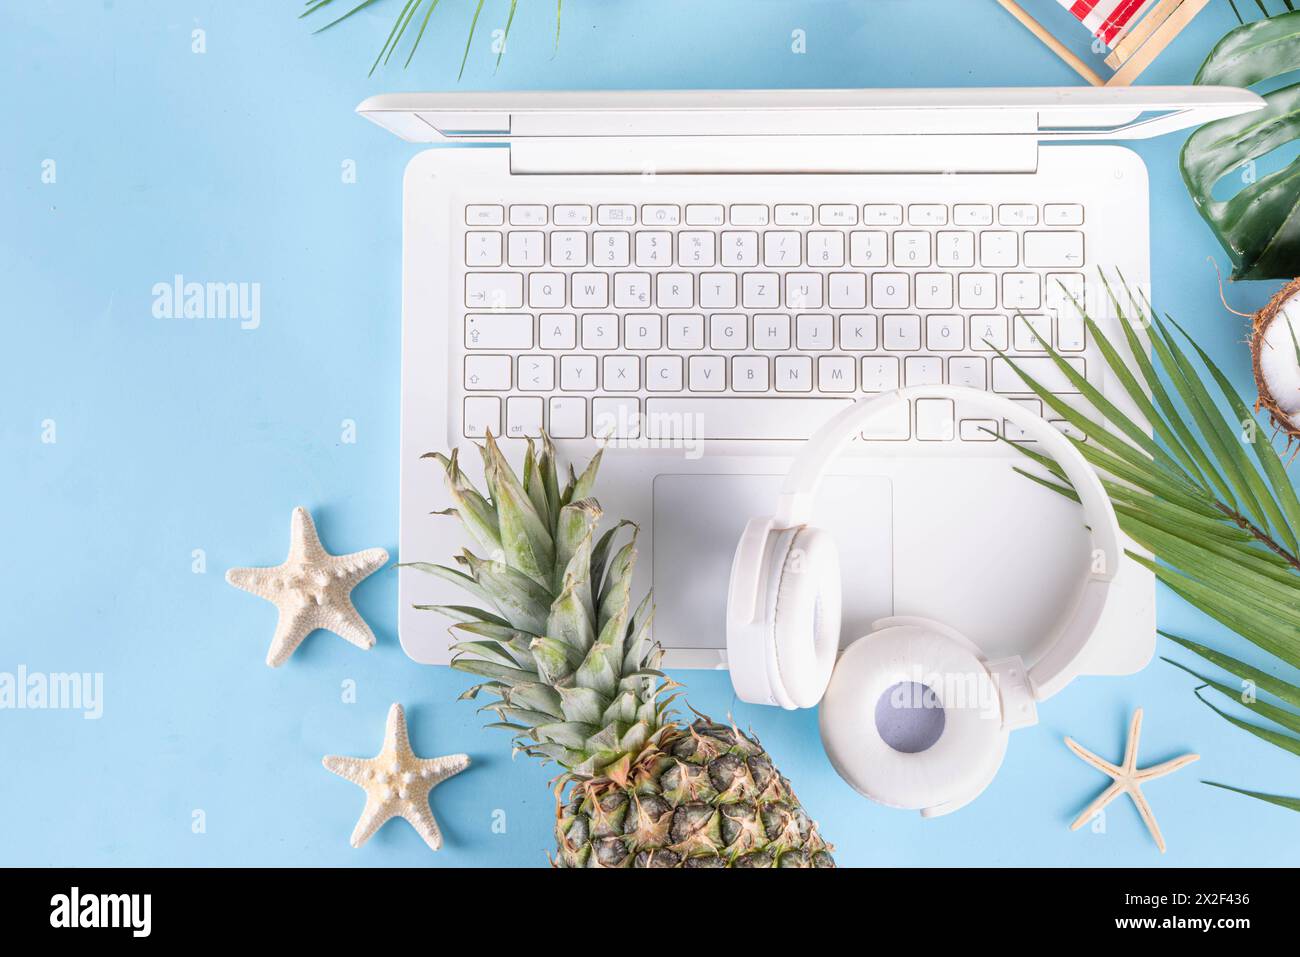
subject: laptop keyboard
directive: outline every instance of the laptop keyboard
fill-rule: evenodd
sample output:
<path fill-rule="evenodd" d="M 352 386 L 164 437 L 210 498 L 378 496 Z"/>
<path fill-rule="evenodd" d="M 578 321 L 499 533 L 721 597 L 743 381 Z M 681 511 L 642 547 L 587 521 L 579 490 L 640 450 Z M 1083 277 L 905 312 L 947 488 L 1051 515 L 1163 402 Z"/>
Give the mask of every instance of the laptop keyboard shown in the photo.
<path fill-rule="evenodd" d="M 1089 374 L 1087 331 L 1069 296 L 1084 300 L 1084 208 L 1078 204 L 607 204 L 483 204 L 464 207 L 462 434 L 538 436 L 545 427 L 555 439 L 669 440 L 676 438 L 771 441 L 806 438 L 824 421 L 857 398 L 905 386 L 947 383 L 1006 393 L 1041 414 L 1041 404 L 994 348 L 1010 353 L 1025 371 L 1056 393 L 1077 393 L 1044 350 L 1049 342 L 1085 377 Z M 890 421 L 877 421 L 864 438 L 885 440 L 994 441 L 993 433 L 1021 438 L 1010 423 L 965 416 L 951 401 L 921 399 Z"/>

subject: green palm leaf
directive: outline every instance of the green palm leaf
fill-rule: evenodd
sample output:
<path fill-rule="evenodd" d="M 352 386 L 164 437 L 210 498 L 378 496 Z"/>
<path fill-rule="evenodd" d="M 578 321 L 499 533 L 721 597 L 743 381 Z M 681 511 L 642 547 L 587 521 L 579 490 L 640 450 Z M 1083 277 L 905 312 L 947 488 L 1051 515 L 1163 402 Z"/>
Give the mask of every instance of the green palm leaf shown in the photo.
<path fill-rule="evenodd" d="M 1172 634 L 1160 632 L 1163 636 L 1195 653 L 1211 663 L 1243 680 L 1253 682 L 1256 687 L 1296 708 L 1300 708 L 1300 688 L 1252 666 L 1200 644 Z"/>
<path fill-rule="evenodd" d="M 406 34 L 409 27 L 423 9 L 423 16 L 404 63 L 404 68 L 410 65 L 423 39 L 435 9 L 439 6 L 440 0 L 403 0 L 388 35 L 370 69 L 371 76 L 378 67 L 389 62 Z M 458 80 L 463 74 L 486 0 L 474 0 L 474 7 L 458 76 Z M 356 0 L 352 6 L 314 31 L 320 33 L 348 20 L 361 11 L 375 4 L 379 0 Z M 505 9 L 505 21 L 496 62 L 499 67 L 520 0 L 501 0 L 509 5 Z M 307 0 L 298 18 L 306 18 L 332 5 L 335 0 Z M 556 15 L 555 47 L 558 51 L 563 0 L 556 0 Z"/>
<path fill-rule="evenodd" d="M 1225 416 L 1202 381 L 1193 361 L 1175 339 L 1174 328 L 1191 346 L 1235 415 L 1252 419 L 1243 400 L 1184 329 L 1163 323 L 1139 306 L 1136 324 L 1120 309 L 1120 326 L 1136 359 L 1136 375 L 1090 315 L 1086 321 L 1112 373 L 1134 403 L 1150 420 L 1152 433 L 1174 452 L 1156 447 L 1140 426 L 1099 395 L 1057 351 L 1048 348 L 1049 357 L 1091 406 L 1106 416 L 1107 424 L 1095 421 L 1023 373 L 1027 386 L 1055 412 L 1085 433 L 1087 441 L 1073 440 L 1076 447 L 1102 475 L 1126 532 L 1158 556 L 1150 565 L 1170 587 L 1205 612 L 1289 663 L 1300 663 L 1300 566 L 1296 546 L 1300 507 L 1281 461 L 1260 425 L 1253 447 L 1254 460 L 1242 449 L 1241 426 Z M 1029 447 L 1017 445 L 1022 452 L 1063 480 L 1063 475 Z M 1190 412 L 1190 422 L 1178 414 L 1180 406 Z M 1149 324 L 1149 332 L 1141 333 L 1132 326 Z M 1124 285 L 1129 303 L 1139 302 Z M 1149 344 L 1155 361 L 1145 355 Z"/>
<path fill-rule="evenodd" d="M 1292 736 L 1283 734 L 1274 730 L 1251 724 L 1223 711 L 1201 697 L 1198 690 L 1197 697 L 1208 707 L 1229 722 L 1269 743 L 1288 751 L 1300 757 L 1300 739 Z"/>
<path fill-rule="evenodd" d="M 1269 803 L 1300 812 L 1300 798 L 1288 797 L 1243 789 L 1220 783 L 1208 781 L 1203 781 L 1207 785 L 1241 794 Z"/>
<path fill-rule="evenodd" d="M 1206 686 L 1210 687 L 1227 697 L 1237 701 L 1252 711 L 1290 731 L 1300 734 L 1300 716 L 1277 706 L 1245 696 L 1226 684 L 1201 675 L 1192 669 L 1170 659 L 1163 660 L 1197 678 Z"/>
<path fill-rule="evenodd" d="M 1132 559 L 1152 571 L 1171 591 L 1280 661 L 1300 669 L 1300 500 L 1265 426 L 1206 353 L 1172 317 L 1160 320 L 1144 297 L 1135 297 L 1122 278 L 1117 289 L 1101 277 L 1127 347 L 1127 356 L 1078 301 L 1090 338 L 1143 422 L 1124 414 L 1055 350 L 1045 344 L 1046 353 L 1095 415 L 1085 413 L 1020 370 L 1013 355 L 1002 355 L 1046 406 L 1084 434 L 1072 443 L 1099 473 L 1125 534 L 1154 557 L 1128 552 Z M 1167 636 L 1204 659 L 1293 706 L 1300 706 L 1300 688 L 1236 659 L 1182 638 Z M 1078 500 L 1059 466 L 1027 445 L 1010 442 L 1048 475 L 1017 471 L 1059 494 Z M 1241 720 L 1199 696 L 1200 700 L 1230 723 L 1289 752 L 1300 755 L 1299 737 Z M 1300 715 L 1264 701 L 1243 702 L 1250 710 L 1292 732 L 1300 732 Z M 1237 697 L 1231 686 L 1172 662 L 1221 694 Z M 1298 810 L 1300 800 L 1216 785 Z M 1212 379 L 1217 398 L 1205 382 Z"/>

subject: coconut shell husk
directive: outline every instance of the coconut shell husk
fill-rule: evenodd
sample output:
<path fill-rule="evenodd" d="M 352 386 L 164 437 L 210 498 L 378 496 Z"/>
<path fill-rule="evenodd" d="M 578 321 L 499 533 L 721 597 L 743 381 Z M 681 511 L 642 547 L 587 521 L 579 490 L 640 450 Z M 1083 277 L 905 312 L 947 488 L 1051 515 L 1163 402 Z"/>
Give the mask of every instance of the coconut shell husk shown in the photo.
<path fill-rule="evenodd" d="M 1288 436 L 1288 448 L 1294 442 L 1300 442 L 1300 423 L 1294 422 L 1280 406 L 1270 389 L 1261 369 L 1261 355 L 1265 345 L 1265 335 L 1285 304 L 1300 293 L 1300 277 L 1285 285 L 1253 319 L 1251 339 L 1252 367 L 1258 395 L 1256 410 L 1263 409 L 1267 411 L 1273 424 Z"/>

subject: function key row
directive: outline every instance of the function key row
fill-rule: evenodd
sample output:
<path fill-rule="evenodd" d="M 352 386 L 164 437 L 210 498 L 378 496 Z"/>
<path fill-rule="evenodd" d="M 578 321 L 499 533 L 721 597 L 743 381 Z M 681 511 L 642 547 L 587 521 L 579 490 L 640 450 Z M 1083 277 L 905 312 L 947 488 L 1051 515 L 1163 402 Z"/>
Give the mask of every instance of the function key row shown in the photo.
<path fill-rule="evenodd" d="M 791 225 L 853 226 L 860 224 L 886 226 L 1002 225 L 1007 226 L 1081 226 L 1085 220 L 1083 206 L 1074 204 L 1003 204 L 996 206 L 988 204 L 868 204 L 860 207 L 854 204 L 778 204 L 772 207 L 765 204 L 689 204 L 684 207 L 673 204 L 610 204 L 593 207 L 585 204 L 512 204 L 508 208 L 497 204 L 472 204 L 465 207 L 466 226 L 503 226 L 508 221 L 513 226 L 585 226 L 596 225 L 611 226 L 642 225 L 742 226 Z"/>

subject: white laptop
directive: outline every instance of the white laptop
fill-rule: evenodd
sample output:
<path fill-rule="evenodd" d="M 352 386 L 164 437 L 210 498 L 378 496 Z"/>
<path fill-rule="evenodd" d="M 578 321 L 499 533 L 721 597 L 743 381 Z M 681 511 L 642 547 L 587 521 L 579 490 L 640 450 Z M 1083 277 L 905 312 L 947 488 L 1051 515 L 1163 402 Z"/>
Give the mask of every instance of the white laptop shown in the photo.
<path fill-rule="evenodd" d="M 656 633 L 670 667 L 725 667 L 725 597 L 732 550 L 747 518 L 768 513 L 793 450 L 825 419 L 857 398 L 903 385 L 949 382 L 1007 393 L 1055 420 L 987 343 L 1008 351 L 1049 388 L 1069 389 L 1042 349 L 1048 340 L 1112 400 L 1126 406 L 1062 287 L 1114 326 L 1096 277 L 1102 268 L 1146 289 L 1149 278 L 1147 171 L 1138 155 L 1117 145 L 1259 108 L 1259 97 L 1233 88 L 1056 89 L 402 94 L 373 97 L 358 112 L 409 141 L 435 145 L 414 155 L 405 173 L 400 560 L 446 562 L 464 542 L 454 520 L 429 515 L 447 504 L 440 468 L 421 453 L 471 444 L 490 430 L 520 457 L 525 438 L 548 430 L 564 458 L 580 462 L 606 446 L 598 494 L 608 521 L 626 517 L 640 524 L 638 585 L 656 589 Z M 941 402 L 915 407 L 863 437 L 827 484 L 816 523 L 836 533 L 843 557 L 846 644 L 880 616 L 921 613 L 944 620 L 996 656 L 1019 653 L 1032 663 L 1041 636 L 1082 579 L 1077 567 L 1089 559 L 1077 507 L 1013 472 L 1019 455 L 988 434 L 1007 427 Z M 1150 573 L 1128 561 L 1081 673 L 1126 674 L 1145 666 L 1155 646 L 1154 582 Z M 465 600 L 434 577 L 403 568 L 399 588 L 401 646 L 420 663 L 449 661 L 448 621 L 412 606 Z"/>

